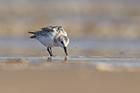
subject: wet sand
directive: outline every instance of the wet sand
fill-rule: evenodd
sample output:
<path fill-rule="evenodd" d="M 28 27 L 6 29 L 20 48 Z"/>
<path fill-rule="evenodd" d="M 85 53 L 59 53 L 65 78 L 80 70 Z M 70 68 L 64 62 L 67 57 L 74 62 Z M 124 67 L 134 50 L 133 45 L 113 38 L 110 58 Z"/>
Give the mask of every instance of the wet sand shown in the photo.
<path fill-rule="evenodd" d="M 17 60 L 10 59 L 6 61 L 1 60 L 0 67 L 0 89 L 1 93 L 139 93 L 140 91 L 140 71 L 138 70 L 133 70 L 123 69 L 126 68 L 124 65 L 120 66 L 110 66 L 109 64 L 105 65 L 106 64 L 99 66 L 97 63 L 101 60 L 97 60 L 98 58 L 92 63 L 96 63 L 96 64 L 96 65 L 89 62 L 89 60 L 73 60 L 64 61 L 60 59 L 55 59 L 51 62 L 46 62 L 48 61 L 42 60 L 41 62 L 37 62 L 41 59 L 38 59 L 38 60 L 34 58 L 34 60 L 32 59 L 35 62 L 27 62 L 30 60 L 25 60 L 15 59 Z M 105 63 L 108 62 L 104 58 Z"/>

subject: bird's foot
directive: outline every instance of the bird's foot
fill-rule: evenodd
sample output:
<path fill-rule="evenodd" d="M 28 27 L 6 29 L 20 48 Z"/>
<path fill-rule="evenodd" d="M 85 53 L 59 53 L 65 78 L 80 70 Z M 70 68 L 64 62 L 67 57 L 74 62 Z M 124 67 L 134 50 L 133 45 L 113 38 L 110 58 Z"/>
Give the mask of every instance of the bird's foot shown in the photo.
<path fill-rule="evenodd" d="M 47 62 L 52 62 L 52 56 L 50 56 L 49 58 L 48 56 Z"/>
<path fill-rule="evenodd" d="M 68 61 L 68 56 L 65 56 L 64 59 L 64 61 Z"/>

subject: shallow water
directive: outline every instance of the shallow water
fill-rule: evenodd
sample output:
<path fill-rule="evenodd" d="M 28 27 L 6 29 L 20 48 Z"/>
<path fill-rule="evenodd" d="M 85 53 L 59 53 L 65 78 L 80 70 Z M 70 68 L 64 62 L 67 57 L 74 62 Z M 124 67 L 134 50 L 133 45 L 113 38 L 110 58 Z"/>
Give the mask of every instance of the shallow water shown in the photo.
<path fill-rule="evenodd" d="M 10 69 L 17 69 L 17 67 L 14 66 L 18 64 L 20 64 L 20 67 L 19 65 L 18 69 L 19 71 L 21 66 L 21 69 L 29 69 L 33 67 L 35 68 L 33 69 L 49 69 L 46 67 L 44 67 L 48 65 L 53 67 L 50 69 L 56 69 L 62 66 L 62 69 L 64 64 L 67 64 L 67 67 L 71 67 L 76 66 L 81 67 L 79 66 L 84 66 L 88 68 L 91 68 L 95 70 L 102 71 L 116 72 L 126 71 L 131 72 L 140 71 L 140 58 L 130 58 L 132 57 L 126 58 L 109 57 L 93 56 L 89 57 L 85 56 L 71 56 L 66 58 L 61 56 L 56 56 L 51 58 L 45 57 L 47 56 L 37 57 L 19 57 L 15 56 L 17 57 L 0 57 L 0 66 L 1 70 L 2 68 L 6 69 L 5 68 L 12 70 Z M 9 69 L 9 65 L 11 65 L 10 67 Z M 53 68 L 54 67 L 56 68 Z"/>

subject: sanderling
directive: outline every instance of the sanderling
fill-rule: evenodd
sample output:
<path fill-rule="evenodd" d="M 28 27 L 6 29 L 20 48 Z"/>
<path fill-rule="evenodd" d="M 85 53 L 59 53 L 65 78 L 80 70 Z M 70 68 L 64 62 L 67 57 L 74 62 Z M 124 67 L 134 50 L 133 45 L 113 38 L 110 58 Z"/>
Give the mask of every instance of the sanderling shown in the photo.
<path fill-rule="evenodd" d="M 32 34 L 34 34 L 29 38 L 34 38 L 38 40 L 46 47 L 48 52 L 51 57 L 53 56 L 52 49 L 52 47 L 60 47 L 64 48 L 64 53 L 65 51 L 66 56 L 68 56 L 67 47 L 69 43 L 69 39 L 66 32 L 65 31 L 62 26 L 49 26 L 47 27 L 41 28 L 41 29 L 40 31 L 32 32 L 28 32 Z"/>

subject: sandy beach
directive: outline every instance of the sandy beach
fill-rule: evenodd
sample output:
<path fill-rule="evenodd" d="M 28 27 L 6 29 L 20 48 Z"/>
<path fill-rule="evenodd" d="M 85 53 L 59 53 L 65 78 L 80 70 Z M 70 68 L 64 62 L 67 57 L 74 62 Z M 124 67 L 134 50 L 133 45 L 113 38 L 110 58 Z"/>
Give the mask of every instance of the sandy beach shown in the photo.
<path fill-rule="evenodd" d="M 138 71 L 132 71 L 134 72 L 127 70 L 107 71 L 99 70 L 96 65 L 92 65 L 85 61 L 80 61 L 74 62 L 76 61 L 65 62 L 61 60 L 55 60 L 55 62 L 43 62 L 29 63 L 18 60 L 14 61 L 15 60 L 8 60 L 10 61 L 0 63 L 0 89 L 1 93 L 139 93 L 140 91 L 140 87 L 139 89 L 140 83 L 139 84 L 140 78 L 140 72 Z"/>

